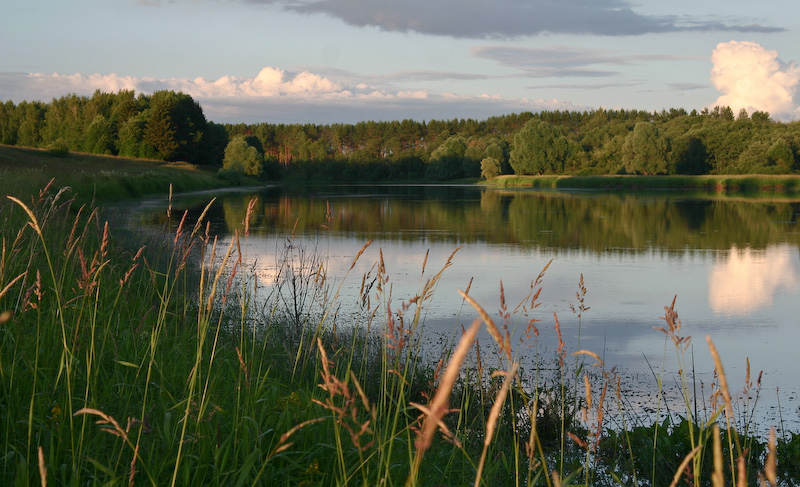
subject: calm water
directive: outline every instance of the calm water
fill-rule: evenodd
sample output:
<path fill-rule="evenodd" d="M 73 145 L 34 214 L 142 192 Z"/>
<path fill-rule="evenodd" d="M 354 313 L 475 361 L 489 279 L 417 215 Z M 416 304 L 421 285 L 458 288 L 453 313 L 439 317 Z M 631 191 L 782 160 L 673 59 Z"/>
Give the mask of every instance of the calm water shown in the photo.
<path fill-rule="evenodd" d="M 394 306 L 415 295 L 426 278 L 438 271 L 452 252 L 461 246 L 438 286 L 425 321 L 425 334 L 433 344 L 476 316 L 463 305 L 457 290 L 466 288 L 472 278 L 470 295 L 498 318 L 501 280 L 510 308 L 521 302 L 547 261 L 553 260 L 543 279 L 538 317 L 540 351 L 552 358 L 556 344 L 553 313 L 557 314 L 569 349 L 589 349 L 604 357 L 607 365 L 623 371 L 624 383 L 638 394 L 643 406 L 653 401 L 653 373 L 664 369 L 666 387 L 673 388 L 678 379 L 674 349 L 654 327 L 663 325 L 664 308 L 677 295 L 676 307 L 683 322 L 683 333 L 694 337 L 686 359 L 700 383 L 710 385 L 713 368 L 705 338 L 709 334 L 719 349 L 733 392 L 743 389 L 747 356 L 751 363 L 753 383 L 763 369 L 759 414 L 767 422 L 777 422 L 779 400 L 783 417 L 796 430 L 800 420 L 798 393 L 800 389 L 800 317 L 800 199 L 731 199 L 661 192 L 650 194 L 611 194 L 600 192 L 550 192 L 451 186 L 329 186 L 298 189 L 268 188 L 261 191 L 221 194 L 209 214 L 215 233 L 228 236 L 242 225 L 249 199 L 257 197 L 248 252 L 257 275 L 266 284 L 273 282 L 276 249 L 294 229 L 300 240 L 316 247 L 327 259 L 329 277 L 342 284 L 342 304 L 355 303 L 363 273 L 370 271 L 381 249 L 393 289 Z M 585 305 L 590 307 L 580 322 L 571 309 L 582 273 L 587 291 Z M 347 279 L 343 276 L 361 247 L 367 240 L 374 240 Z M 196 215 L 205 206 L 208 195 L 182 202 Z M 142 216 L 144 223 L 158 223 L 163 211 Z M 425 276 L 420 276 L 426 251 L 430 252 Z M 710 393 L 698 386 L 698 395 Z M 740 406 L 748 400 L 739 396 Z"/>

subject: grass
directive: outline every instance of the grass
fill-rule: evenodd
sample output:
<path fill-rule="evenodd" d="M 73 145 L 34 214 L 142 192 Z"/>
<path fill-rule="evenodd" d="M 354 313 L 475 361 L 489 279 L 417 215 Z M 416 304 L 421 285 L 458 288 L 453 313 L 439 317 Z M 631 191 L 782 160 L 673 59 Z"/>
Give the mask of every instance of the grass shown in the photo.
<path fill-rule="evenodd" d="M 505 188 L 524 187 L 548 189 L 568 188 L 573 189 L 638 190 L 671 189 L 708 191 L 718 193 L 800 193 L 800 176 L 792 175 L 704 175 L 702 176 L 500 176 L 484 183 Z"/>
<path fill-rule="evenodd" d="M 165 195 L 172 187 L 175 192 L 181 192 L 257 183 L 253 181 L 223 179 L 215 172 L 182 162 L 168 162 L 67 152 L 61 153 L 37 149 L 0 145 L 0 180 L 4 188 L 12 188 L 17 195 L 34 195 L 55 177 L 54 186 L 58 188 L 69 187 L 77 203 L 106 202 L 117 201 L 154 194 Z"/>
<path fill-rule="evenodd" d="M 684 412 L 659 425 L 635 414 L 621 392 L 618 375 L 589 350 L 568 357 L 557 317 L 538 312 L 547 267 L 532 281 L 529 294 L 519 304 L 506 303 L 502 291 L 498 321 L 464 291 L 465 314 L 476 316 L 471 326 L 457 332 L 438 360 L 425 360 L 420 346 L 425 313 L 457 251 L 438 267 L 424 260 L 418 296 L 398 304 L 391 299 L 391 280 L 381 258 L 360 278 L 362 293 L 358 303 L 340 303 L 338 288 L 327 275 L 325 260 L 310 243 L 288 238 L 278 249 L 279 273 L 268 288 L 247 272 L 250 209 L 238 234 L 224 242 L 209 234 L 203 213 L 196 222 L 167 210 L 163 235 L 133 245 L 119 239 L 96 208 L 76 202 L 71 193 L 49 187 L 31 197 L 7 199 L 0 206 L 3 233 L 0 260 L 0 415 L 0 483 L 7 485 L 294 485 L 356 486 L 509 485 L 701 485 L 796 484 L 800 436 L 783 434 L 766 445 L 735 419 L 722 364 L 709 339 L 718 377 L 710 407 L 697 413 L 690 383 L 684 383 Z M 555 356 L 540 358 L 554 367 L 520 368 L 521 353 L 540 349 L 538 328 L 551 325 L 560 331 Z M 682 364 L 687 342 L 673 305 L 665 308 L 663 329 Z M 590 312 L 582 277 L 578 285 L 576 313 Z M 477 343 L 478 329 L 489 331 L 491 343 Z"/>

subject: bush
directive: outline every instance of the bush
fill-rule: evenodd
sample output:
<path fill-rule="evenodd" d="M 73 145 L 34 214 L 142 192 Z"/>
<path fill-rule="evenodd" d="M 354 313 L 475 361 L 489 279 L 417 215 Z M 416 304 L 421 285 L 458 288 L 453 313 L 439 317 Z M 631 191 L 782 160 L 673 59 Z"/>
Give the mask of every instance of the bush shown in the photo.
<path fill-rule="evenodd" d="M 67 143 L 63 139 L 59 138 L 49 144 L 46 148 L 48 153 L 53 156 L 58 157 L 65 157 L 69 155 L 69 148 Z"/>

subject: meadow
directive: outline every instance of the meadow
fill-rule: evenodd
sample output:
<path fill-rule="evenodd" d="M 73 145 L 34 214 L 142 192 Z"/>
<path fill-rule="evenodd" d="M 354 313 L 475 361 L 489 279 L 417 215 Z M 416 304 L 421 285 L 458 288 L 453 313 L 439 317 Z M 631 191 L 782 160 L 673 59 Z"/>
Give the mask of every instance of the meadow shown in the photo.
<path fill-rule="evenodd" d="M 452 339 L 434 359 L 423 354 L 420 340 L 426 311 L 451 260 L 424 263 L 418 295 L 403 302 L 392 301 L 390 280 L 380 258 L 366 275 L 337 276 L 362 283 L 359 302 L 345 304 L 313 243 L 290 238 L 278 246 L 280 269 L 273 286 L 264 287 L 245 268 L 250 212 L 229 245 L 220 245 L 201 215 L 194 221 L 168 207 L 160 235 L 139 234 L 114 227 L 101 208 L 105 193 L 96 175 L 44 184 L 18 169 L 4 166 L 2 177 L 0 279 L 0 440 L 0 481 L 5 485 L 363 485 L 447 486 L 494 485 L 794 485 L 800 482 L 800 435 L 777 427 L 767 439 L 754 434 L 751 423 L 731 403 L 731 389 L 746 387 L 757 397 L 759 380 L 748 378 L 747 384 L 729 384 L 710 337 L 706 342 L 718 374 L 707 402 L 697 403 L 688 374 L 683 377 L 684 404 L 668 404 L 673 414 L 661 423 L 638 415 L 621 390 L 615 369 L 590 350 L 567 356 L 561 338 L 541 369 L 524 370 L 518 365 L 522 348 L 536 345 L 540 327 L 559 327 L 558 316 L 538 312 L 546 266 L 520 303 L 477 303 L 463 289 L 465 327 L 455 326 Z M 666 303 L 661 328 L 685 370 L 692 370 L 686 353 L 690 331 L 683 329 L 673 303 Z M 579 282 L 573 301 L 577 319 L 588 309 L 583 298 L 592 291 Z M 475 343 L 479 328 L 490 332 L 492 343 Z M 512 343 L 511 334 L 524 329 L 525 343 Z M 133 188 L 143 171 L 122 178 Z"/>

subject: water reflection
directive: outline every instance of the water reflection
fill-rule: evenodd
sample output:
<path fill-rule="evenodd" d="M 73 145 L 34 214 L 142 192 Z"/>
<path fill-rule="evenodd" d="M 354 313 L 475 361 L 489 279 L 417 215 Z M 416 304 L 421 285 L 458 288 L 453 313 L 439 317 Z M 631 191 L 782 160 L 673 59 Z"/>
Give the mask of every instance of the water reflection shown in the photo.
<path fill-rule="evenodd" d="M 765 308 L 771 308 L 778 293 L 796 294 L 800 288 L 800 261 L 797 248 L 786 244 L 770 246 L 762 250 L 747 248 L 739 249 L 733 246 L 727 256 L 714 265 L 709 276 L 709 305 L 714 312 L 726 316 L 747 315 Z"/>
<path fill-rule="evenodd" d="M 472 319 L 458 292 L 474 279 L 469 295 L 489 310 L 498 310 L 500 280 L 508 303 L 519 303 L 546 262 L 554 260 L 544 279 L 540 309 L 542 351 L 554 343 L 553 315 L 557 312 L 566 343 L 600 353 L 608 364 L 627 370 L 633 388 L 647 386 L 642 378 L 651 378 L 650 364 L 659 364 L 677 379 L 673 353 L 665 357 L 664 336 L 652 330 L 675 295 L 686 333 L 695 337 L 696 351 L 691 360 L 698 373 L 714 371 L 703 337 L 711 335 L 724 361 L 730 384 L 743 384 L 748 356 L 755 370 L 764 369 L 762 405 L 772 408 L 779 385 L 782 396 L 798 396 L 800 376 L 784 372 L 800 367 L 796 346 L 800 338 L 795 306 L 800 298 L 800 201 L 773 199 L 744 200 L 676 193 L 636 194 L 488 190 L 474 187 L 395 186 L 339 187 L 270 188 L 260 192 L 224 194 L 208 213 L 213 233 L 225 235 L 242 228 L 248 201 L 257 196 L 246 252 L 255 260 L 246 265 L 257 273 L 265 285 L 274 280 L 279 264 L 276 255 L 291 234 L 317 248 L 326 261 L 328 276 L 342 284 L 341 306 L 356 305 L 362 277 L 382 255 L 397 304 L 417 294 L 425 277 L 420 274 L 426 251 L 430 251 L 429 268 L 438 270 L 456 247 L 463 246 L 440 281 L 425 321 L 426 333 L 449 336 Z M 588 311 L 580 323 L 569 308 L 580 274 L 585 275 Z M 210 197 L 183 201 L 191 219 L 198 217 Z M 367 240 L 375 240 L 350 274 L 350 281 L 344 278 L 357 252 Z M 140 224 L 164 223 L 164 211 L 141 216 Z M 797 400 L 782 405 L 796 410 Z"/>
<path fill-rule="evenodd" d="M 729 250 L 733 247 L 759 249 L 780 243 L 800 244 L 800 200 L 735 200 L 668 193 L 653 195 L 487 190 L 470 187 L 385 186 L 381 187 L 327 187 L 291 189 L 272 188 L 256 193 L 239 193 L 227 196 L 212 209 L 214 221 L 220 224 L 222 234 L 241 228 L 249 199 L 258 197 L 259 201 L 251 220 L 253 230 L 263 236 L 294 230 L 300 235 L 315 235 L 325 228 L 328 233 L 368 239 L 377 237 L 412 242 L 424 237 L 432 241 L 459 243 L 481 242 L 526 247 L 548 248 L 558 251 L 572 249 L 597 253 L 613 251 L 640 251 Z M 200 212 L 206 201 L 201 201 L 193 211 Z"/>

